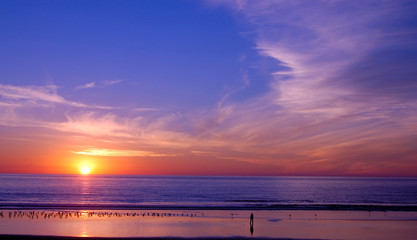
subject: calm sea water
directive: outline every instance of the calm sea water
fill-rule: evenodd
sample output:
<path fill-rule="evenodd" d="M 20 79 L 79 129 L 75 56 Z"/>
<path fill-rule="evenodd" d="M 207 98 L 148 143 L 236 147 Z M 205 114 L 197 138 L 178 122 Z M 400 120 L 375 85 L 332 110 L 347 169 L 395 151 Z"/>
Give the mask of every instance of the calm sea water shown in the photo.
<path fill-rule="evenodd" d="M 417 178 L 362 178 L 332 177 L 206 177 L 184 176 L 134 176 L 96 175 L 85 176 L 71 175 L 0 174 L 0 208 L 115 208 L 152 208 L 156 209 L 171 208 L 216 209 L 321 209 L 396 210 L 417 210 Z"/>

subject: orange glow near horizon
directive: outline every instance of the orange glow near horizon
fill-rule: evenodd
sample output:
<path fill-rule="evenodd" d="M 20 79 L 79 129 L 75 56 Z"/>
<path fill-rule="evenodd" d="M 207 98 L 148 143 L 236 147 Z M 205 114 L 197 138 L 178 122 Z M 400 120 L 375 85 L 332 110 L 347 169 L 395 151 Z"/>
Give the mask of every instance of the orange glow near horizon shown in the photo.
<path fill-rule="evenodd" d="M 251 162 L 237 161 L 229 161 L 213 156 L 191 153 L 174 156 L 155 157 L 151 156 L 99 156 L 81 155 L 68 150 L 67 145 L 75 145 L 64 141 L 65 145 L 61 147 L 62 141 L 46 142 L 38 141 L 31 147 L 26 143 L 19 146 L 27 150 L 17 152 L 14 159 L 12 152 L 13 148 L 7 145 L 1 145 L 2 159 L 13 159 L 13 161 L 4 161 L 0 168 L 1 173 L 71 174 L 87 177 L 94 175 L 190 175 L 226 175 L 237 176 L 241 175 L 256 176 L 382 176 L 392 176 L 396 177 L 409 176 L 416 176 L 415 168 L 410 164 L 406 172 L 401 164 L 388 164 L 375 166 L 371 165 L 358 165 L 358 169 L 338 169 L 328 161 L 319 161 L 299 163 L 295 160 L 280 161 L 275 164 L 258 164 L 255 160 Z M 329 152 L 322 152 L 318 155 L 336 158 L 338 152 Z M 84 166 L 90 169 L 89 174 L 83 174 L 81 170 Z M 352 161 L 349 154 L 344 154 L 344 162 Z M 117 145 L 113 147 L 109 145 L 104 149 L 118 149 Z M 33 157 L 28 159 L 27 154 Z M 37 161 L 28 161 L 35 158 Z M 89 141 L 94 142 L 95 138 Z M 409 158 L 410 162 L 414 159 Z M 38 158 L 34 156 L 43 156 Z"/>
<path fill-rule="evenodd" d="M 76 161 L 73 169 L 74 173 L 78 173 L 82 175 L 88 175 L 93 173 L 94 171 L 94 174 L 97 174 L 97 164 L 96 159 L 88 158 L 81 158 Z M 72 159 L 72 164 L 74 164 L 74 159 Z"/>

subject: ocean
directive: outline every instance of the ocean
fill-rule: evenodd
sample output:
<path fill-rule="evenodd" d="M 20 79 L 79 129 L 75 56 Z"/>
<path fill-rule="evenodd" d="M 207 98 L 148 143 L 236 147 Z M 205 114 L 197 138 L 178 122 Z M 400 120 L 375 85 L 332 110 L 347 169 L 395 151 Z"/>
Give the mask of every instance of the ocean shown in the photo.
<path fill-rule="evenodd" d="M 294 210 L 316 209 L 321 210 L 390 210 L 417 211 L 417 178 L 368 178 L 346 177 L 228 177 L 206 176 L 142 176 L 120 175 L 57 175 L 35 174 L 0 174 L 0 208 L 5 209 L 138 209 L 213 209 Z"/>

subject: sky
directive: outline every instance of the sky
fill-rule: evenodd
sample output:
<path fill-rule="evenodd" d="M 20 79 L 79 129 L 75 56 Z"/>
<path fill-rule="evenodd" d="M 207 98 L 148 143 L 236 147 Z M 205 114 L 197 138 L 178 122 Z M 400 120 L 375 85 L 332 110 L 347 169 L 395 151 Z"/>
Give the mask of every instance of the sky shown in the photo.
<path fill-rule="evenodd" d="M 96 174 L 314 176 L 417 176 L 417 2 L 404 0 L 366 1 L 319 0 L 313 1 L 201 0 L 86 1 L 70 0 L 52 1 L 6 0 L 0 3 L 0 173 L 36 173 L 77 174 L 84 165 Z"/>

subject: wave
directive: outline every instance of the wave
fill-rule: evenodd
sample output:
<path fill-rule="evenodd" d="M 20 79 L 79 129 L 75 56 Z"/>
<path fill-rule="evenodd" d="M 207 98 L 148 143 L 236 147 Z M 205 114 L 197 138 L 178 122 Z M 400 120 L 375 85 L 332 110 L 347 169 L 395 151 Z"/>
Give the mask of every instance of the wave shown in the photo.
<path fill-rule="evenodd" d="M 24 210 L 31 209 L 46 209 L 76 210 L 332 210 L 367 211 L 417 211 L 417 205 L 384 205 L 380 204 L 376 205 L 366 204 L 257 204 L 235 205 L 227 205 L 217 204 L 209 205 L 187 204 L 56 204 L 34 203 L 0 203 L 0 209 L 20 209 Z"/>

